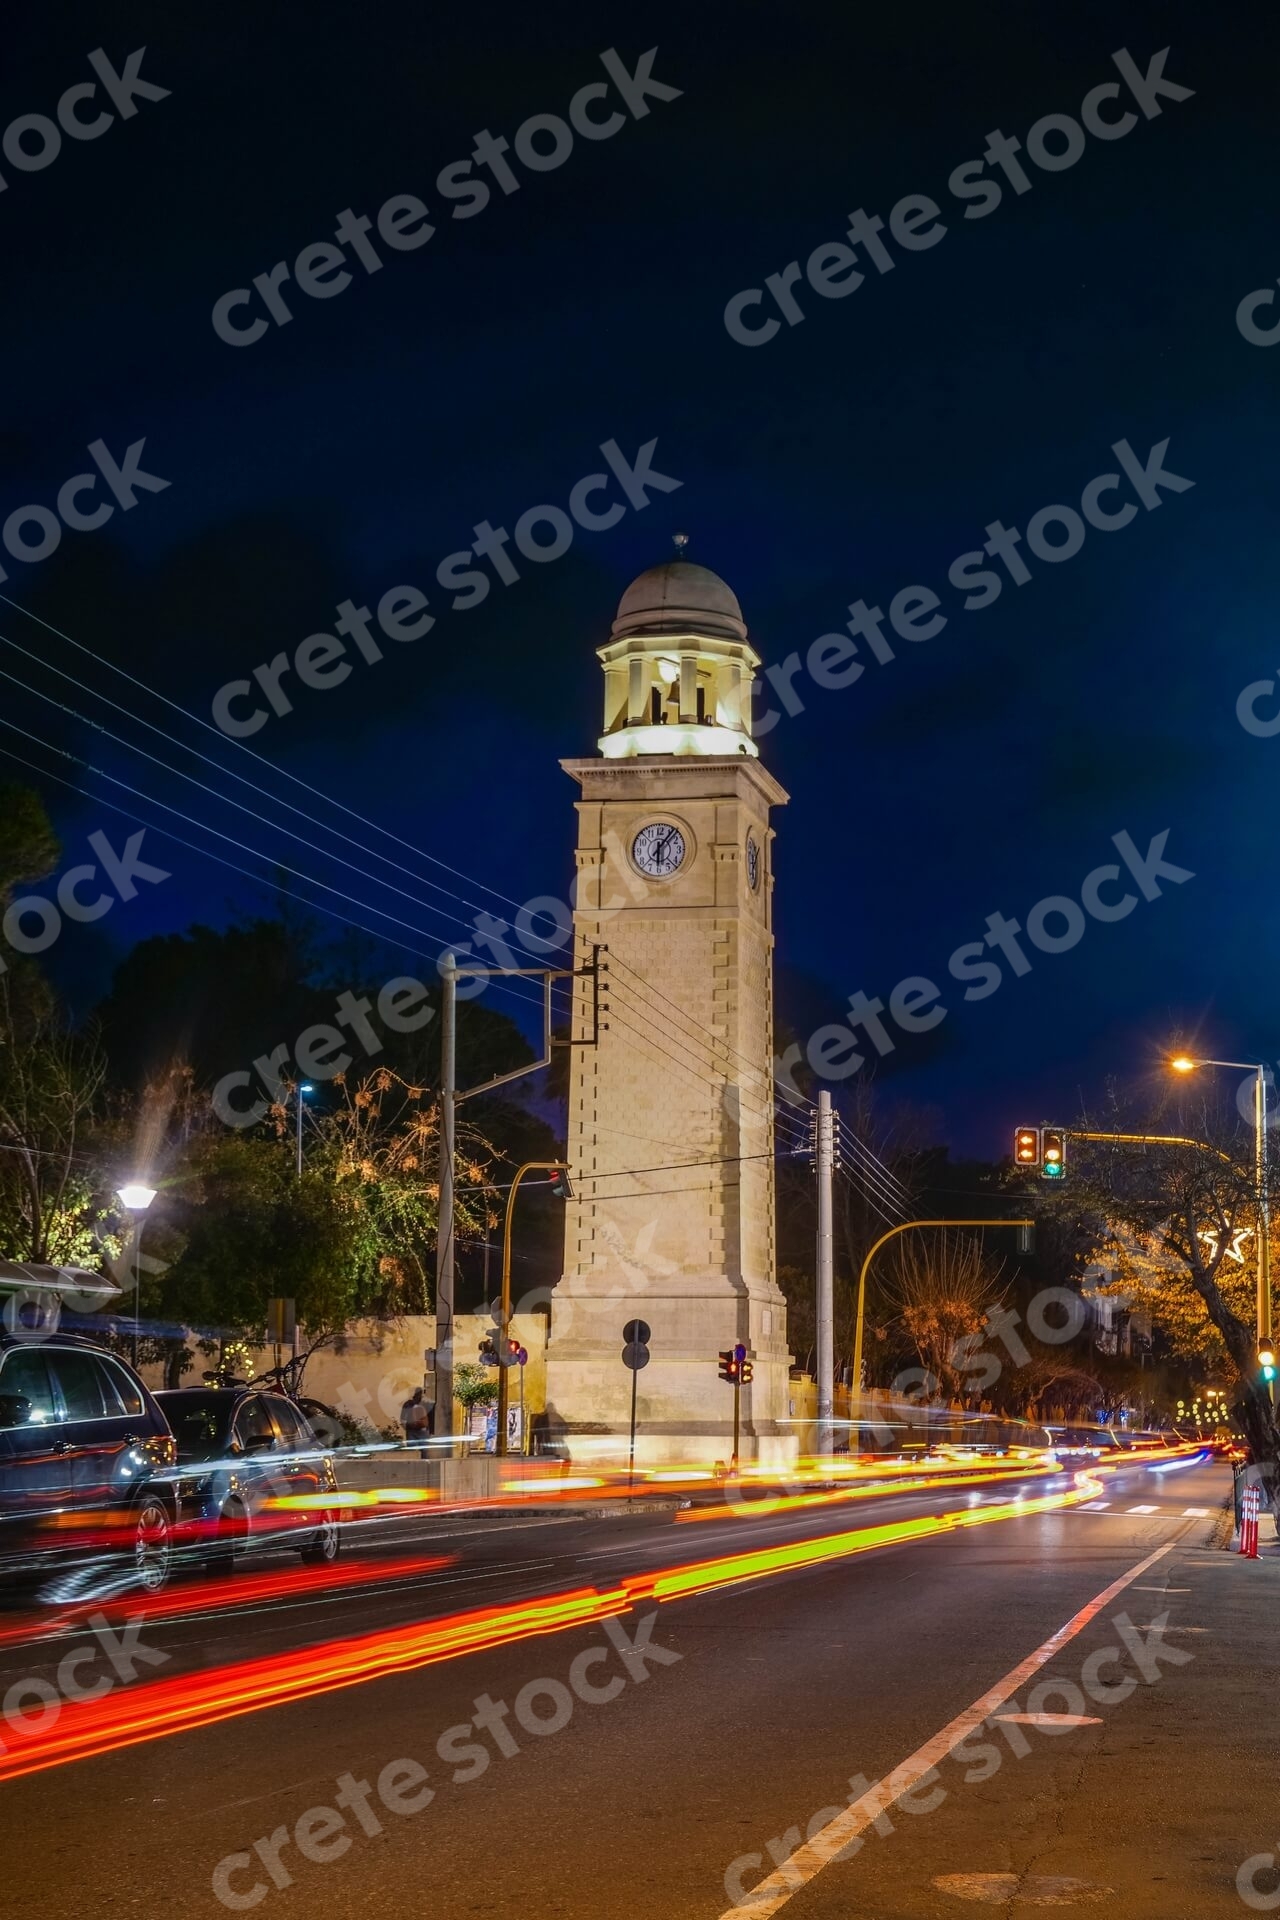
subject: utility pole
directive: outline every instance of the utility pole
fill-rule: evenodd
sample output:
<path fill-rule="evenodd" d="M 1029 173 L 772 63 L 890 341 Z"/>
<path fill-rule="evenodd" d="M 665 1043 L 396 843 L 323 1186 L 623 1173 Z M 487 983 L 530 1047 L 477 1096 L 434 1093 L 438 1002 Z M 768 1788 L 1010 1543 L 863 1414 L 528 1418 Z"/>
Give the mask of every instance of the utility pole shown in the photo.
<path fill-rule="evenodd" d="M 1268 1149 L 1267 1140 L 1267 1100 L 1264 1066 L 1256 1068 L 1255 1085 L 1255 1172 L 1258 1202 L 1258 1227 L 1256 1257 L 1257 1279 L 1257 1328 L 1259 1347 L 1270 1346 L 1272 1338 L 1272 1312 L 1270 1270 Z M 1268 1381 L 1267 1392 L 1273 1397 L 1274 1387 Z"/>
<path fill-rule="evenodd" d="M 580 968 L 505 968 L 459 967 L 451 951 L 440 955 L 441 997 L 441 1054 L 439 1188 L 436 1276 L 436 1435 L 453 1436 L 455 1229 L 455 1152 L 457 1107 L 463 1102 L 550 1065 L 555 1045 L 597 1045 L 600 1027 L 599 972 L 600 945 L 595 944 L 590 963 Z M 539 1059 L 459 1091 L 456 1081 L 457 978 L 533 977 L 543 981 L 543 1050 Z M 592 1037 L 556 1042 L 552 1030 L 552 990 L 557 980 L 589 977 L 593 982 Z"/>
<path fill-rule="evenodd" d="M 454 1197 L 456 1098 L 456 958 L 451 951 L 441 956 L 441 1036 L 440 1141 L 436 1279 L 436 1386 L 434 1434 L 451 1438 L 454 1431 L 453 1389 L 454 1373 Z"/>
<path fill-rule="evenodd" d="M 833 1267 L 832 1236 L 834 1129 L 830 1092 L 819 1091 L 816 1123 L 817 1221 L 816 1261 L 817 1272 L 816 1333 L 817 1405 L 817 1452 L 821 1457 L 832 1453 L 834 1335 L 833 1330 Z"/>

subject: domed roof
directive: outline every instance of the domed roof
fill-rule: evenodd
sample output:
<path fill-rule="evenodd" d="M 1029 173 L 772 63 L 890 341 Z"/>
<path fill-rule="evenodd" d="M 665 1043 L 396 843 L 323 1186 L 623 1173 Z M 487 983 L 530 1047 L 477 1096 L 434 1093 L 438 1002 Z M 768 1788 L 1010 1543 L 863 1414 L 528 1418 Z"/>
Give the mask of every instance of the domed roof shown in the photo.
<path fill-rule="evenodd" d="M 634 580 L 623 595 L 611 631 L 615 638 L 646 634 L 688 632 L 744 641 L 747 632 L 738 600 L 729 585 L 709 569 L 679 558 L 651 567 Z"/>

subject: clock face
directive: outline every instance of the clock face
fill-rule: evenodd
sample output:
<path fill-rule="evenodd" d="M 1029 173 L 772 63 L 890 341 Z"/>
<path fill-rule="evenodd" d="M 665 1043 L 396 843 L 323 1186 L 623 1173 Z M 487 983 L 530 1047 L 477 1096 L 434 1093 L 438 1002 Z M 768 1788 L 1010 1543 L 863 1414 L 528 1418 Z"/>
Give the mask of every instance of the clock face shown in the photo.
<path fill-rule="evenodd" d="M 760 875 L 760 850 L 758 842 L 753 834 L 749 834 L 746 843 L 747 876 L 750 887 L 754 890 L 758 888 Z"/>
<path fill-rule="evenodd" d="M 680 829 L 668 823 L 653 823 L 641 829 L 633 843 L 632 858 L 641 872 L 656 878 L 671 877 L 681 868 L 686 856 L 686 841 Z"/>

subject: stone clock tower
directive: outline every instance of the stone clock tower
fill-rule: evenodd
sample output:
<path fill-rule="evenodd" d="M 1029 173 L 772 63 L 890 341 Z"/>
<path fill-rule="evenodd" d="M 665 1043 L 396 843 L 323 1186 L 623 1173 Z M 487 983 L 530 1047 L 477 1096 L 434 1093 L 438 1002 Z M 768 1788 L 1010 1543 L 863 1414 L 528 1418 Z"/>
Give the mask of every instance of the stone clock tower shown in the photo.
<path fill-rule="evenodd" d="M 623 595 L 609 642 L 598 650 L 604 673 L 604 728 L 597 757 L 561 763 L 579 786 L 575 965 L 582 966 L 600 948 L 598 1023 L 591 980 L 575 981 L 574 1037 L 598 1037 L 572 1048 L 567 1150 L 577 1198 L 567 1205 L 565 1270 L 554 1296 L 547 1382 L 549 1419 L 579 1460 L 626 1451 L 632 1377 L 622 1362 L 623 1328 L 633 1318 L 649 1324 L 651 1361 L 637 1376 L 637 1459 L 727 1461 L 732 1451 L 733 1389 L 718 1378 L 718 1351 L 742 1343 L 753 1363 L 753 1380 L 742 1389 L 742 1458 L 783 1459 L 792 1454 L 784 1300 L 775 1282 L 772 970 L 772 811 L 788 797 L 760 763 L 750 724 L 750 687 L 759 664 L 733 591 L 712 572 L 679 558 L 644 572 Z"/>

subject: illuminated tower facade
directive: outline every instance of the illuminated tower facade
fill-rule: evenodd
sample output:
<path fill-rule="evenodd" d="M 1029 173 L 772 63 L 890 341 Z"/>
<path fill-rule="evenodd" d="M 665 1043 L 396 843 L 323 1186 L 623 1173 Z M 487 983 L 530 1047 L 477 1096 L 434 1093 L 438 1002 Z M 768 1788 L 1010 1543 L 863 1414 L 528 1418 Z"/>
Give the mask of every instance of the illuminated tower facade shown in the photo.
<path fill-rule="evenodd" d="M 577 1197 L 567 1208 L 564 1274 L 555 1293 L 548 1364 L 548 1414 L 578 1458 L 626 1445 L 632 1380 L 621 1359 L 624 1325 L 635 1318 L 649 1325 L 651 1361 L 638 1375 L 638 1459 L 727 1459 L 732 1449 L 733 1390 L 717 1378 L 717 1352 L 741 1343 L 752 1361 L 753 1379 L 742 1391 L 742 1456 L 784 1458 L 791 1452 L 785 1305 L 775 1280 L 771 812 L 788 797 L 761 764 L 751 733 L 750 691 L 759 664 L 733 591 L 714 573 L 679 558 L 646 571 L 627 590 L 600 658 L 604 676 L 604 726 L 596 756 L 561 763 L 579 786 L 575 964 L 600 956 L 600 1008 L 596 1043 L 572 1048 L 567 1150 Z M 575 1035 L 593 1033 L 593 984 L 575 982 Z"/>

